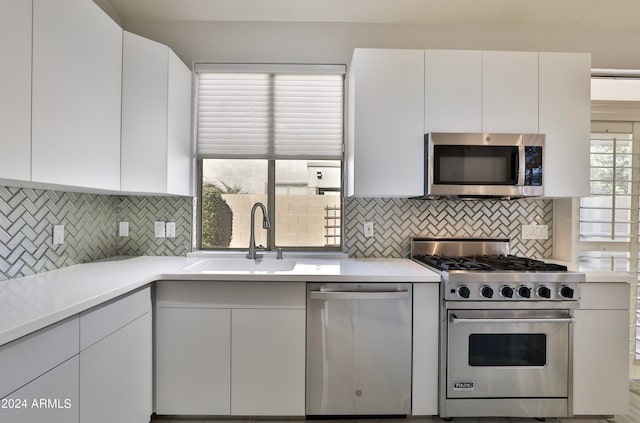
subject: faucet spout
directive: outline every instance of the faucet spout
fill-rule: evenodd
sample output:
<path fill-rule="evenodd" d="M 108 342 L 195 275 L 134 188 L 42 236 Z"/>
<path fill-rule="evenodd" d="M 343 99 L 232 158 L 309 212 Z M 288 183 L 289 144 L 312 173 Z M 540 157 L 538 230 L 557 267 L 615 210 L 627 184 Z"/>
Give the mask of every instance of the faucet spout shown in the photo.
<path fill-rule="evenodd" d="M 271 228 L 271 223 L 269 219 L 267 210 L 265 206 L 262 202 L 256 202 L 251 209 L 250 238 L 248 252 L 246 256 L 249 259 L 257 259 L 255 240 L 255 215 L 257 208 L 261 209 L 263 216 L 262 228 L 267 229 Z"/>

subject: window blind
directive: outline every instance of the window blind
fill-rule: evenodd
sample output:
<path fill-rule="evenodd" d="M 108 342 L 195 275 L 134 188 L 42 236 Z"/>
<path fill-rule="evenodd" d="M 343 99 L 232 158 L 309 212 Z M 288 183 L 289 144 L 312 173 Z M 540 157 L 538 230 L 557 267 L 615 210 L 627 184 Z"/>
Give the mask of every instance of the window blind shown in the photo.
<path fill-rule="evenodd" d="M 198 74 L 197 150 L 199 158 L 251 158 L 284 159 L 288 158 L 341 159 L 343 150 L 343 110 L 344 74 L 326 72 L 312 73 L 290 72 L 214 72 L 202 70 Z"/>

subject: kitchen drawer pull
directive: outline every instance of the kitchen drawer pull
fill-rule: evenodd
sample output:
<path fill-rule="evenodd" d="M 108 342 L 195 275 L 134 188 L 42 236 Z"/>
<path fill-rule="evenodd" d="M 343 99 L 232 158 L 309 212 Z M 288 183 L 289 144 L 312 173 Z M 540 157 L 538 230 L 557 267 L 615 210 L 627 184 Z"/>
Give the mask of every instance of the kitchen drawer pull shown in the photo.
<path fill-rule="evenodd" d="M 407 299 L 411 296 L 408 290 L 380 291 L 326 291 L 312 290 L 310 293 L 309 298 L 315 300 L 398 300 Z"/>
<path fill-rule="evenodd" d="M 450 320 L 453 324 L 468 323 L 566 323 L 574 324 L 576 319 L 572 317 L 556 318 L 459 318 L 453 315 L 452 314 Z"/>

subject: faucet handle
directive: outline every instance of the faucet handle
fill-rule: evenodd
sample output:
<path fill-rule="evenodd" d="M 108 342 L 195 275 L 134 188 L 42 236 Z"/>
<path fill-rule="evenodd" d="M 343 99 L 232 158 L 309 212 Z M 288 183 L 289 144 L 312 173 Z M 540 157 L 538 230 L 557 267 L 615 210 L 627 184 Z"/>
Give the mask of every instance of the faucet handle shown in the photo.
<path fill-rule="evenodd" d="M 279 247 L 278 249 L 277 247 L 277 252 L 276 259 L 280 260 L 283 259 L 283 251 L 281 247 Z"/>

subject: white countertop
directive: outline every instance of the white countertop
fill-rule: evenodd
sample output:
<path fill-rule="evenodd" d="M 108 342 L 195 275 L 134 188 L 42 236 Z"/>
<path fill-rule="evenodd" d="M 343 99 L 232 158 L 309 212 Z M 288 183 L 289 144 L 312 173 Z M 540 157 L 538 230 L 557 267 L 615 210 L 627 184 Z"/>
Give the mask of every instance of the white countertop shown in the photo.
<path fill-rule="evenodd" d="M 297 262 L 293 270 L 278 272 L 255 272 L 245 271 L 202 273 L 189 272 L 182 269 L 207 258 L 206 256 L 180 257 L 155 257 L 143 256 L 124 260 L 108 261 L 76 265 L 53 271 L 0 282 L 0 345 L 4 344 L 158 280 L 247 281 L 376 282 L 440 282 L 439 275 L 408 259 L 392 258 L 363 259 L 340 257 L 293 257 Z"/>

